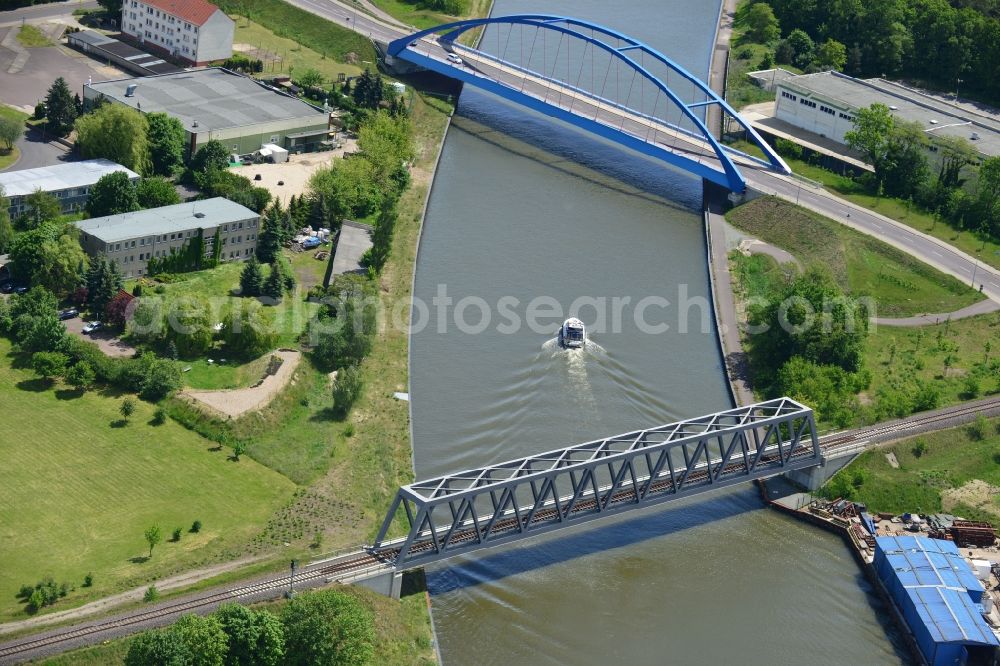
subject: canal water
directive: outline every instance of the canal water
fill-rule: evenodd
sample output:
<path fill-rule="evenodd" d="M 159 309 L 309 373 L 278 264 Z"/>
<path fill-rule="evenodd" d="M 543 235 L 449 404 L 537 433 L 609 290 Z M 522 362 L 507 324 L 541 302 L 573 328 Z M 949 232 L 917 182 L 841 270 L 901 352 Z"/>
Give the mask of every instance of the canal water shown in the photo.
<path fill-rule="evenodd" d="M 416 476 L 421 479 L 729 407 L 711 315 L 698 180 L 468 88 L 444 147 L 421 239 L 413 297 L 428 310 L 411 336 L 411 401 Z M 899 664 L 903 654 L 879 618 L 885 614 L 839 539 L 765 509 L 750 485 L 448 562 L 428 571 L 435 625 L 444 664 L 608 664 L 636 658 L 652 663 Z M 702 76 L 707 72 L 719 0 L 631 0 L 626 4 L 589 0 L 498 0 L 494 14 L 546 11 L 590 19 L 642 39 Z M 591 341 L 582 353 L 561 351 L 553 342 L 559 322 L 571 313 L 585 321 Z"/>

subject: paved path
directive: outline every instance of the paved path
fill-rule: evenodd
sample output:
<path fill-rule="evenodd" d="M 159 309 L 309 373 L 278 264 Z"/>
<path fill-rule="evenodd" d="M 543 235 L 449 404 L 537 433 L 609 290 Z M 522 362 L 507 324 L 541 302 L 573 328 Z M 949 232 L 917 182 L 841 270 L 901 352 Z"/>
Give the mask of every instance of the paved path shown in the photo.
<path fill-rule="evenodd" d="M 706 214 L 709 234 L 709 252 L 710 268 L 713 278 L 715 310 L 727 373 L 737 405 L 752 404 L 756 401 L 748 379 L 748 365 L 746 355 L 742 346 L 741 335 L 732 284 L 732 278 L 728 265 L 727 246 L 725 234 L 726 221 L 722 214 L 722 209 L 718 202 L 709 202 Z"/>
<path fill-rule="evenodd" d="M 915 327 L 935 324 L 949 320 L 953 321 L 982 314 L 986 314 L 1000 310 L 1000 303 L 989 299 L 986 299 L 951 313 L 933 314 L 926 314 L 917 316 L 901 318 L 872 318 L 872 323 L 882 326 Z"/>
<path fill-rule="evenodd" d="M 274 375 L 267 375 L 260 384 L 249 388 L 213 391 L 187 390 L 183 394 L 231 418 L 238 418 L 247 412 L 266 407 L 274 397 L 289 381 L 301 358 L 301 353 L 289 350 L 276 351 L 273 355 L 282 359 L 283 363 Z"/>
<path fill-rule="evenodd" d="M 720 97 L 724 97 L 726 84 L 725 80 L 729 49 L 735 15 L 737 0 L 724 0 L 720 9 L 720 19 L 710 68 L 708 84 Z M 718 136 L 721 131 L 721 114 L 717 104 L 709 107 L 707 118 L 707 124 L 710 130 Z"/>
<path fill-rule="evenodd" d="M 63 2 L 49 3 L 0 12 L 0 26 L 11 25 L 19 25 L 23 20 L 30 23 L 47 20 L 57 17 L 71 15 L 74 10 L 81 9 L 87 10 L 100 8 L 97 0 L 67 0 Z"/>

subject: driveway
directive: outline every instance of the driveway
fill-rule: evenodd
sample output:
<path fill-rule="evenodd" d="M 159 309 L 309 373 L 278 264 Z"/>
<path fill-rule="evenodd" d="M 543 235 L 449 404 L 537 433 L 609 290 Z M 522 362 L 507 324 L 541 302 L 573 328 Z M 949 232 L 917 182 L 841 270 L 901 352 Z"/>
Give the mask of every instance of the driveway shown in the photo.
<path fill-rule="evenodd" d="M 0 46 L 0 101 L 28 112 L 32 112 L 36 103 L 44 99 L 49 88 L 55 79 L 61 76 L 66 80 L 71 91 L 83 95 L 83 87 L 88 80 L 99 81 L 132 77 L 117 69 L 105 65 L 63 45 L 24 49 L 22 54 L 18 52 L 16 42 L 9 42 L 11 46 Z M 11 33 L 14 38 L 20 26 L 0 27 L 0 43 Z"/>
<path fill-rule="evenodd" d="M 56 2 L 40 5 L 31 6 L 0 12 L 0 26 L 18 24 L 23 20 L 33 22 L 50 19 L 61 16 L 70 16 L 75 9 L 98 9 L 99 5 L 96 0 L 67 0 L 63 2 Z"/>
<path fill-rule="evenodd" d="M 9 166 L 6 170 L 22 170 L 54 165 L 59 163 L 76 161 L 80 159 L 78 155 L 72 152 L 64 145 L 55 141 L 47 141 L 43 139 L 41 132 L 33 128 L 25 131 L 21 138 L 15 143 L 20 152 L 19 159 Z"/>
<path fill-rule="evenodd" d="M 68 333 L 94 343 L 109 357 L 131 357 L 135 355 L 137 349 L 122 341 L 112 332 L 108 330 L 102 330 L 89 334 L 83 334 L 82 329 L 87 322 L 80 316 L 63 322 Z"/>

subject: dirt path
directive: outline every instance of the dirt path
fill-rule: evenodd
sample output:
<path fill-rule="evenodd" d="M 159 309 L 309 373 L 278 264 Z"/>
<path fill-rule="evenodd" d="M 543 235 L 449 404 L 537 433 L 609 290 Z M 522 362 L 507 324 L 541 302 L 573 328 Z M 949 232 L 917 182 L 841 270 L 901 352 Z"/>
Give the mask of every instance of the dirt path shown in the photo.
<path fill-rule="evenodd" d="M 182 394 L 209 407 L 214 410 L 232 418 L 237 418 L 247 412 L 265 407 L 288 382 L 301 359 L 301 355 L 298 351 L 282 350 L 274 354 L 283 360 L 282 365 L 274 375 L 267 375 L 259 385 L 250 388 L 213 391 L 184 391 Z"/>
<path fill-rule="evenodd" d="M 121 605 L 142 600 L 149 586 L 142 586 L 125 592 L 103 598 L 76 608 L 13 622 L 0 624 L 0 635 L 8 634 L 26 629 L 43 627 L 68 620 L 80 619 L 88 616 L 106 612 Z M 262 556 L 231 561 L 209 567 L 188 572 L 156 582 L 157 591 L 163 592 L 188 586 L 247 565 L 263 558 Z"/>

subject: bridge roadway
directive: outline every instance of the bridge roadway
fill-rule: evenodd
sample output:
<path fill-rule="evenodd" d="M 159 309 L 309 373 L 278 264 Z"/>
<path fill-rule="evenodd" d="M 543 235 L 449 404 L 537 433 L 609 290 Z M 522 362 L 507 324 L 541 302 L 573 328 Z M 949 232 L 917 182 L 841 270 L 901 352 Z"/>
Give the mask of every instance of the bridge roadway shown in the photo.
<path fill-rule="evenodd" d="M 207 614 L 226 602 L 250 603 L 280 597 L 288 587 L 289 575 L 285 573 L 259 578 L 192 594 L 144 608 L 92 621 L 53 629 L 0 644 L 0 665 L 48 656 L 81 646 L 94 644 L 151 628 L 165 626 L 187 613 Z M 990 416 L 1000 415 L 1000 396 L 915 415 L 907 418 L 850 431 L 832 433 L 819 438 L 824 457 L 833 458 L 846 454 L 851 455 L 874 444 L 970 422 L 979 414 Z M 391 546 L 378 553 L 372 553 L 366 548 L 308 564 L 295 573 L 295 589 L 324 585 L 333 581 L 348 583 L 393 572 L 392 560 L 396 553 Z M 615 501 L 629 499 L 630 490 L 624 488 Z M 473 539 L 472 529 L 452 538 Z"/>
<path fill-rule="evenodd" d="M 737 159 L 751 190 L 791 201 L 841 222 L 854 229 L 885 241 L 916 258 L 976 288 L 982 285 L 983 294 L 1000 303 L 1000 271 L 982 263 L 976 258 L 928 235 L 867 209 L 842 199 L 808 182 L 773 172 L 759 164 L 745 159 Z M 385 44 L 406 35 L 400 28 L 380 21 L 339 0 L 289 0 L 291 4 Z M 715 160 L 714 155 L 705 156 L 706 145 L 683 134 L 664 143 L 690 154 L 703 156 L 707 163 Z M 461 56 L 468 64 L 487 73 L 499 69 L 487 58 L 473 56 L 463 49 Z M 446 50 L 435 41 L 422 39 L 417 51 L 426 52 L 446 64 Z M 520 86 L 522 71 L 504 71 L 504 79 L 509 85 Z M 621 114 L 615 114 L 610 105 L 601 105 L 602 115 L 621 122 Z M 551 92 L 556 90 L 538 76 L 532 86 Z M 570 89 L 555 92 L 569 100 Z M 645 136 L 645 131 L 640 131 L 637 136 Z M 636 122 L 637 116 L 627 119 Z"/>

